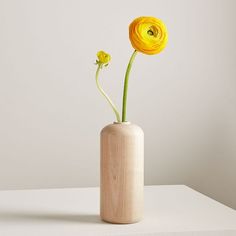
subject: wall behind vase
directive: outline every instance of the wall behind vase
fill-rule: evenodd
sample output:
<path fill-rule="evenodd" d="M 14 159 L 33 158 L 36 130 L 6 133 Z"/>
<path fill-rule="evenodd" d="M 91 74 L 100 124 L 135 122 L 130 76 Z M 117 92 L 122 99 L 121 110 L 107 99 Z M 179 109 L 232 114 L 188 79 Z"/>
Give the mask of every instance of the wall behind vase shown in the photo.
<path fill-rule="evenodd" d="M 138 55 L 131 74 L 128 107 L 128 119 L 142 127 L 145 133 L 145 184 L 186 184 L 228 205 L 236 208 L 236 86 L 236 52 L 235 47 L 236 35 L 234 10 L 236 6 L 235 1 L 191 1 L 187 0 L 169 1 L 110 1 L 106 0 L 94 1 L 67 1 L 59 0 L 27 1 L 1 0 L 0 6 L 0 189 L 7 189 L 94 186 L 99 185 L 99 133 L 102 127 L 109 123 L 113 122 L 115 118 L 110 109 L 95 87 L 94 74 L 96 68 L 94 64 L 96 51 L 102 49 L 112 53 L 112 63 L 102 71 L 101 79 L 104 87 L 120 107 L 124 74 L 132 49 L 128 39 L 128 24 L 136 17 L 142 15 L 152 15 L 163 19 L 169 30 L 169 44 L 162 54 L 154 56 Z"/>

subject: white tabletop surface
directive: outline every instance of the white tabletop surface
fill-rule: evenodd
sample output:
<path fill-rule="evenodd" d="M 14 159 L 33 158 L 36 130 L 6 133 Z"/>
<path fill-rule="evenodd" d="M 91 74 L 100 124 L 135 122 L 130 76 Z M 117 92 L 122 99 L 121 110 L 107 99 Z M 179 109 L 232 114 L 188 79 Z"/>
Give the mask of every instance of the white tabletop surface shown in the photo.
<path fill-rule="evenodd" d="M 145 186 L 145 213 L 143 221 L 135 224 L 120 225 L 110 224 L 101 221 L 99 217 L 99 188 L 89 188 L 26 190 L 20 190 L 0 191 L 0 236 L 37 236 L 41 235 L 50 236 L 94 236 L 98 235 L 109 236 L 133 235 L 144 236 L 181 236 L 236 236 L 236 211 L 217 202 L 199 193 L 184 185 L 170 186 Z"/>

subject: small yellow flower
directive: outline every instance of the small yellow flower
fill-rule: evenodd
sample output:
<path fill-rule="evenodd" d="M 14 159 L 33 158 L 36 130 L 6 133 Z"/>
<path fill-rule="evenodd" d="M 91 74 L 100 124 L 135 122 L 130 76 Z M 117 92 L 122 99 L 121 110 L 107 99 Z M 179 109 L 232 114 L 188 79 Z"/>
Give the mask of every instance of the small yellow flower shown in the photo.
<path fill-rule="evenodd" d="M 98 61 L 97 59 L 96 62 L 96 63 L 100 65 L 105 65 L 106 67 L 111 59 L 111 56 L 107 53 L 103 51 L 99 51 L 97 54 Z"/>
<path fill-rule="evenodd" d="M 165 24 L 159 19 L 152 17 L 140 17 L 138 18 L 137 18 L 130 24 L 129 29 L 129 36 L 131 43 L 135 50 L 136 50 L 145 54 L 151 55 L 156 54 L 162 51 L 165 47 L 167 43 L 168 39 L 168 33 Z"/>

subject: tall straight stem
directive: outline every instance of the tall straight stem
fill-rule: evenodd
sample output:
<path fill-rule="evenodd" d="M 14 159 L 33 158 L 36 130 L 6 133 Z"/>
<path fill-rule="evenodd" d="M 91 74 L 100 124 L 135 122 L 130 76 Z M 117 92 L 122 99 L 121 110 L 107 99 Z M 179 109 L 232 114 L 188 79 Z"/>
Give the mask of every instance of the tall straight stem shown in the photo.
<path fill-rule="evenodd" d="M 137 55 L 137 51 L 135 49 L 131 57 L 126 70 L 124 85 L 123 95 L 123 99 L 122 116 L 122 122 L 125 122 L 126 120 L 127 103 L 127 96 L 128 88 L 129 76 L 131 69 L 132 65 L 136 55 Z"/>

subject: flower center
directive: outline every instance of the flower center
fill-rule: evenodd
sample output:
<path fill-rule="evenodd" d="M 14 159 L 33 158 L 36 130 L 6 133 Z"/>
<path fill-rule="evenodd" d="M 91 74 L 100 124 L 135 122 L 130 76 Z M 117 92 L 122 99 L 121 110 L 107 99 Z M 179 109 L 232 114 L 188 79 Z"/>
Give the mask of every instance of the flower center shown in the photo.
<path fill-rule="evenodd" d="M 158 30 L 155 26 L 151 26 L 147 32 L 148 35 L 152 36 L 157 37 L 158 31 Z"/>

